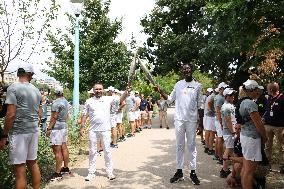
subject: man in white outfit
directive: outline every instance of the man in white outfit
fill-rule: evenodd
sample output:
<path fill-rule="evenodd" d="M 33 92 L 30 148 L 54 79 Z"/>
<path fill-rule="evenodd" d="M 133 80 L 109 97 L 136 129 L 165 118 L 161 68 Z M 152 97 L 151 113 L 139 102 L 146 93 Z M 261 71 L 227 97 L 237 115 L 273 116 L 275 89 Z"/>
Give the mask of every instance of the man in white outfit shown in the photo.
<path fill-rule="evenodd" d="M 201 184 L 195 172 L 196 168 L 196 157 L 197 153 L 196 148 L 196 132 L 198 116 L 198 109 L 200 108 L 202 99 L 202 87 L 200 83 L 196 81 L 192 78 L 192 72 L 193 72 L 191 64 L 182 64 L 182 71 L 184 78 L 176 83 L 173 90 L 169 96 L 162 91 L 158 85 L 156 88 L 157 90 L 163 97 L 171 102 L 175 101 L 175 113 L 174 122 L 176 134 L 176 153 L 177 171 L 174 175 L 170 180 L 171 183 L 176 182 L 183 180 L 183 174 L 182 170 L 184 166 L 185 140 L 185 135 L 187 139 L 186 143 L 189 152 L 188 163 L 189 169 L 191 170 L 190 175 L 191 180 L 193 184 L 197 185 Z"/>
<path fill-rule="evenodd" d="M 95 177 L 96 165 L 97 142 L 97 138 L 101 138 L 103 145 L 103 149 L 105 161 L 106 170 L 109 180 L 115 179 L 115 176 L 113 174 L 113 166 L 111 153 L 110 149 L 111 135 L 111 118 L 110 111 L 113 104 L 113 100 L 114 100 L 113 96 L 102 96 L 103 90 L 103 85 L 98 83 L 93 86 L 94 93 L 94 97 L 87 99 L 84 109 L 80 131 L 81 136 L 85 135 L 84 134 L 84 129 L 87 117 L 89 117 L 90 125 L 88 133 L 89 141 L 89 174 L 84 180 L 89 181 Z M 121 102 L 125 98 L 126 94 L 123 94 L 120 99 Z"/>

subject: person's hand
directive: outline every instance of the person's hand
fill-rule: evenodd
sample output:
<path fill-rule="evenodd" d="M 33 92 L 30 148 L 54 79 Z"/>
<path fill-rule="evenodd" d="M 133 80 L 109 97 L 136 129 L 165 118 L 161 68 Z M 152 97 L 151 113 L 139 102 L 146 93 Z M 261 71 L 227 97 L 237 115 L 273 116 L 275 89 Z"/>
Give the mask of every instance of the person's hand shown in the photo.
<path fill-rule="evenodd" d="M 51 129 L 47 129 L 46 134 L 47 137 L 50 137 L 51 131 Z"/>
<path fill-rule="evenodd" d="M 159 85 L 155 85 L 154 88 L 154 90 L 160 93 L 161 89 L 160 91 L 160 86 Z"/>
<path fill-rule="evenodd" d="M 0 143 L 0 150 L 6 149 L 5 148 L 7 142 L 7 138 L 1 138 Z"/>
<path fill-rule="evenodd" d="M 238 185 L 237 181 L 235 177 L 232 177 L 232 175 L 230 173 L 227 178 L 227 184 L 232 188 L 238 186 Z"/>
<path fill-rule="evenodd" d="M 80 136 L 83 137 L 84 137 L 85 133 L 85 132 L 84 128 L 81 128 L 80 131 Z"/>
<path fill-rule="evenodd" d="M 263 143 L 264 145 L 267 141 L 267 137 L 265 136 L 261 138 L 262 145 Z"/>

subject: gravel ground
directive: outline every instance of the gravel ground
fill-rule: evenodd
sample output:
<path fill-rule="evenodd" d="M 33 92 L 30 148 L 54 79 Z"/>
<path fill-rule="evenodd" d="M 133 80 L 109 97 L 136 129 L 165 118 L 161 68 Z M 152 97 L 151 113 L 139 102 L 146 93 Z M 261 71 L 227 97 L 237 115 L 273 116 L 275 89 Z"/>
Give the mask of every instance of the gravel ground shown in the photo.
<path fill-rule="evenodd" d="M 171 184 L 169 180 L 175 172 L 175 132 L 173 128 L 173 115 L 174 111 L 171 107 L 168 111 L 168 118 L 172 127 L 168 130 L 164 128 L 160 129 L 157 118 L 153 120 L 154 125 L 152 129 L 145 129 L 140 133 L 136 134 L 135 138 L 129 138 L 124 142 L 119 144 L 119 149 L 112 149 L 112 153 L 114 165 L 114 174 L 116 175 L 116 179 L 112 181 L 108 181 L 105 169 L 103 155 L 97 157 L 97 171 L 95 179 L 89 182 L 83 181 L 88 172 L 88 158 L 82 161 L 72 168 L 73 176 L 64 176 L 63 180 L 51 183 L 45 188 L 50 189 L 97 189 L 101 188 L 116 189 L 151 189 L 186 188 L 209 189 L 216 189 L 229 188 L 226 183 L 225 179 L 219 178 L 219 172 L 222 167 L 212 160 L 212 156 L 209 156 L 203 152 L 204 148 L 200 142 L 200 138 L 197 138 L 197 152 L 198 150 L 197 174 L 201 181 L 201 185 L 195 186 L 190 182 L 188 169 L 186 168 L 184 172 L 185 181 Z M 278 184 L 274 184 L 270 189 L 283 189 L 284 183 L 282 175 L 277 180 Z"/>

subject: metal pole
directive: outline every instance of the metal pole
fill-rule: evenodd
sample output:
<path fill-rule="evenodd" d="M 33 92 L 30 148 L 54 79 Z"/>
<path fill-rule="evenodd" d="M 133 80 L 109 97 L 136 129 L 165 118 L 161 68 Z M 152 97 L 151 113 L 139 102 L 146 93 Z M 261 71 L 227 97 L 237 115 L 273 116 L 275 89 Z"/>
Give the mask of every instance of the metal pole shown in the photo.
<path fill-rule="evenodd" d="M 79 114 L 79 42 L 80 44 L 79 37 L 79 14 L 75 14 L 76 16 L 75 33 L 75 41 L 74 58 L 74 81 L 73 98 L 73 129 L 74 127 L 75 129 Z"/>

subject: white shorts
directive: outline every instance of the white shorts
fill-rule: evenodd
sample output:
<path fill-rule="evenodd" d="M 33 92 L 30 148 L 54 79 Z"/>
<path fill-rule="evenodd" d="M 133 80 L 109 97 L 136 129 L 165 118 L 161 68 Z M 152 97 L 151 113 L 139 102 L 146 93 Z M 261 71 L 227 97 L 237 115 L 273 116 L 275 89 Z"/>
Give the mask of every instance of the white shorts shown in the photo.
<path fill-rule="evenodd" d="M 235 137 L 232 135 L 223 135 L 223 137 L 226 149 L 233 149 L 234 147 L 234 143 Z"/>
<path fill-rule="evenodd" d="M 127 113 L 128 121 L 130 122 L 131 121 L 135 121 L 136 116 L 135 118 L 135 112 L 130 111 L 128 112 Z"/>
<path fill-rule="evenodd" d="M 250 137 L 245 136 L 241 134 L 240 136 L 240 140 L 242 147 L 242 151 L 244 159 L 252 161 L 262 161 L 261 146 L 261 139 L 259 138 L 255 139 Z"/>
<path fill-rule="evenodd" d="M 140 110 L 136 111 L 135 112 L 135 119 L 140 119 L 141 118 L 140 115 Z"/>
<path fill-rule="evenodd" d="M 214 131 L 215 132 L 216 131 L 215 122 L 215 117 L 211 117 L 207 116 L 207 121 L 206 119 L 207 123 L 205 123 L 209 126 L 207 126 L 209 130 L 210 131 Z"/>
<path fill-rule="evenodd" d="M 216 117 L 215 120 L 215 126 L 217 134 L 217 137 L 222 137 L 223 136 L 223 132 L 221 127 L 221 123 L 220 125 L 219 121 L 216 120 Z"/>
<path fill-rule="evenodd" d="M 216 131 L 215 126 L 215 119 L 214 117 L 210 117 L 205 115 L 203 118 L 203 121 L 204 129 L 208 131 Z"/>
<path fill-rule="evenodd" d="M 116 127 L 117 122 L 116 121 L 116 114 L 112 114 L 110 117 L 111 127 L 112 128 Z"/>
<path fill-rule="evenodd" d="M 62 143 L 66 143 L 67 141 L 68 134 L 67 129 L 62 129 L 58 130 L 52 130 L 50 136 L 50 143 L 51 147 L 53 145 L 62 145 Z"/>
<path fill-rule="evenodd" d="M 22 134 L 12 135 L 9 136 L 9 163 L 12 165 L 16 165 L 26 163 L 27 160 L 36 160 L 37 158 L 38 145 L 39 133 L 39 132 L 35 132 L 37 133 Z"/>
<path fill-rule="evenodd" d="M 119 124 L 123 123 L 123 112 L 119 112 L 121 113 L 117 113 L 116 116 L 116 123 Z"/>

